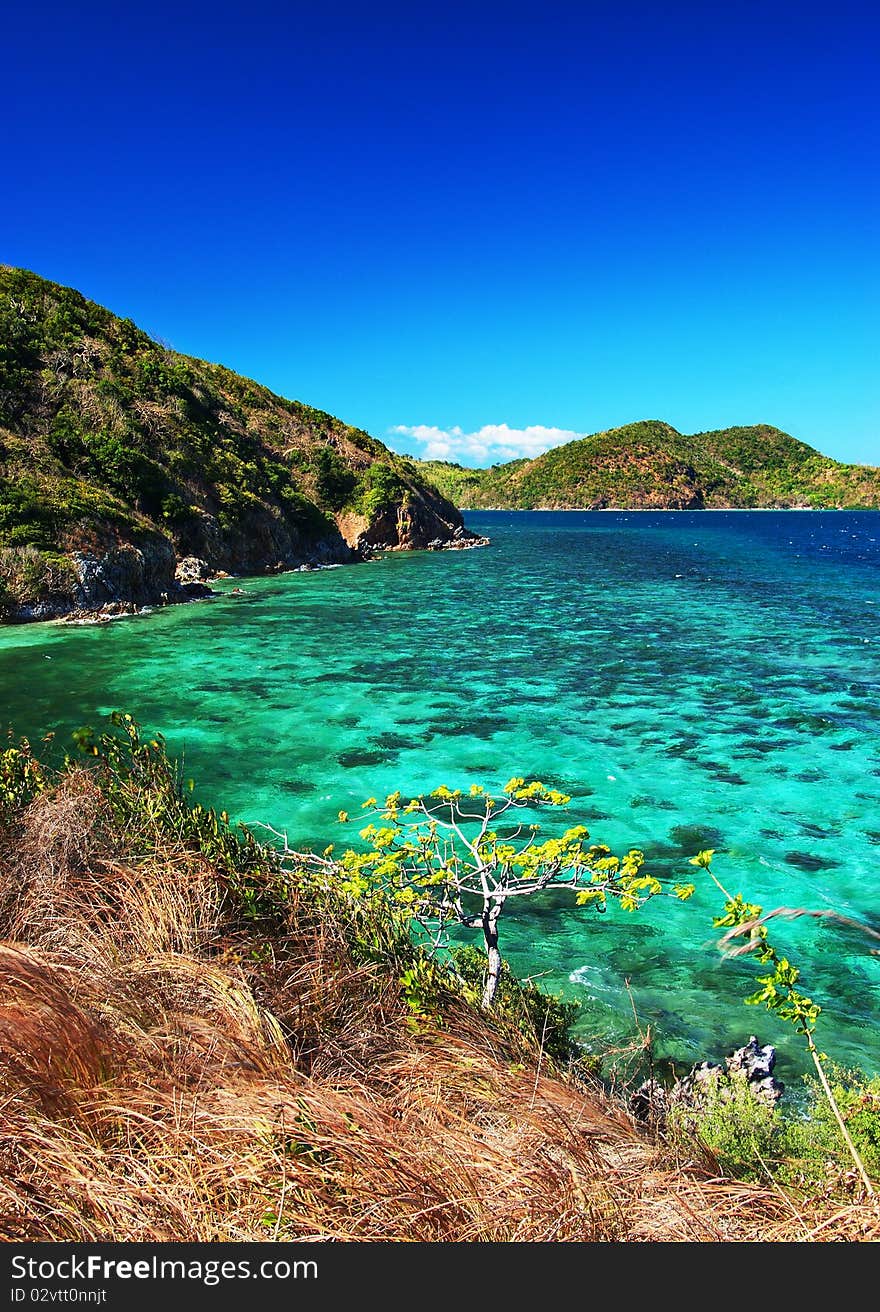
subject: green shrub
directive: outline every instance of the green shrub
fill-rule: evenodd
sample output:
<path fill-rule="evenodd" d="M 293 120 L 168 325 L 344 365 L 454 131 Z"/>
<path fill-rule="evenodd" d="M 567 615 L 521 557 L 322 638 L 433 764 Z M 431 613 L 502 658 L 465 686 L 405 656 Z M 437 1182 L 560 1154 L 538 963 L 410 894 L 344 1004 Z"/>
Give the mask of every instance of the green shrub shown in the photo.
<path fill-rule="evenodd" d="M 314 460 L 316 472 L 316 490 L 320 502 L 332 510 L 339 510 L 347 503 L 357 483 L 357 478 L 355 474 L 335 451 L 328 447 L 316 449 Z"/>
<path fill-rule="evenodd" d="M 674 1142 L 685 1145 L 689 1137 L 695 1136 L 714 1154 L 722 1174 L 746 1181 L 766 1180 L 771 1164 L 779 1169 L 785 1150 L 786 1133 L 783 1119 L 774 1106 L 755 1096 L 745 1077 L 723 1077 L 698 1086 L 695 1104 L 672 1104 L 668 1120 L 668 1130 Z"/>
<path fill-rule="evenodd" d="M 806 1111 L 800 1118 L 789 1118 L 786 1142 L 789 1152 L 805 1176 L 812 1179 L 835 1177 L 840 1186 L 852 1176 L 852 1161 L 829 1103 L 817 1078 L 811 1075 L 805 1078 L 809 1099 Z M 870 1178 L 880 1184 L 880 1076 L 868 1077 L 863 1071 L 829 1062 L 826 1071 L 833 1094 L 850 1136 Z"/>
<path fill-rule="evenodd" d="M 402 479 L 390 465 L 377 461 L 362 472 L 359 478 L 355 505 L 357 509 L 369 519 L 372 520 L 399 504 L 403 499 L 407 491 L 406 486 Z"/>
<path fill-rule="evenodd" d="M 666 1128 L 673 1142 L 682 1147 L 694 1135 L 713 1153 L 723 1174 L 745 1181 L 766 1181 L 769 1177 L 783 1184 L 845 1197 L 859 1191 L 860 1182 L 853 1168 L 853 1162 L 827 1098 L 816 1076 L 805 1076 L 807 1100 L 796 1107 L 786 1107 L 784 1101 L 775 1107 L 755 1096 L 744 1079 L 735 1076 L 702 1085 L 695 1105 L 672 1104 Z M 833 1093 L 861 1159 L 871 1179 L 880 1182 L 880 1078 L 829 1063 L 828 1073 Z"/>

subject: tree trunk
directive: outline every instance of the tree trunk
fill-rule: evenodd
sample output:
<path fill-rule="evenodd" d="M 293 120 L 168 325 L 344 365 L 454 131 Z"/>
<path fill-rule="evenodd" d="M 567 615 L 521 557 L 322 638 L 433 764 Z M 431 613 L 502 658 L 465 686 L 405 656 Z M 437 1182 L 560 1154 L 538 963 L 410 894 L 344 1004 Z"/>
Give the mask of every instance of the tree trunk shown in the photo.
<path fill-rule="evenodd" d="M 481 1004 L 484 1009 L 490 1009 L 495 997 L 501 970 L 502 960 L 498 944 L 497 922 L 502 909 L 502 902 L 484 903 L 482 922 L 487 955 L 487 974 Z"/>

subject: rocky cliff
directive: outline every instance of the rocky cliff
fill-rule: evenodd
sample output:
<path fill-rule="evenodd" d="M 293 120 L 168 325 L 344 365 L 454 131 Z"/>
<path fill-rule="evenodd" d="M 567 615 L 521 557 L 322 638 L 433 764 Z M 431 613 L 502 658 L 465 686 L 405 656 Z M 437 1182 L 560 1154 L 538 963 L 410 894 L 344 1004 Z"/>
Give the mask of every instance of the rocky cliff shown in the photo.
<path fill-rule="evenodd" d="M 412 465 L 366 433 L 299 402 L 287 400 L 219 365 L 178 354 L 74 290 L 45 280 L 28 271 L 2 266 L 0 270 L 0 617 L 9 620 L 40 619 L 115 603 L 135 606 L 182 600 L 205 591 L 205 581 L 220 571 L 245 574 L 309 565 L 355 562 L 376 550 L 457 546 L 478 541 L 463 526 L 460 513 Z"/>

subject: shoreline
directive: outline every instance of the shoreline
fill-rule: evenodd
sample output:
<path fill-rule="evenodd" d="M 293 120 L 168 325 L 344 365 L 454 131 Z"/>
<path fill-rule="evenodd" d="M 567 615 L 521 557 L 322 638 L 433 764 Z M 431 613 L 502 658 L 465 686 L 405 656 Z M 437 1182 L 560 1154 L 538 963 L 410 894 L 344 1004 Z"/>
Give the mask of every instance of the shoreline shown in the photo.
<path fill-rule="evenodd" d="M 257 573 L 240 573 L 223 570 L 207 573 L 199 583 L 178 584 L 179 591 L 162 599 L 141 604 L 128 600 L 114 598 L 96 607 L 76 607 L 55 615 L 21 615 L 0 619 L 0 632 L 49 625 L 65 628 L 86 627 L 102 627 L 120 620 L 141 618 L 189 604 L 242 594 L 247 590 L 240 588 L 217 588 L 213 585 L 225 581 L 262 581 L 291 574 L 308 574 L 374 563 L 387 554 L 427 552 L 466 551 L 490 545 L 492 541 L 488 537 L 466 531 L 468 535 L 460 538 L 436 539 L 421 547 L 406 547 L 378 544 L 366 548 L 349 561 L 310 562 L 282 567 L 267 567 Z"/>
<path fill-rule="evenodd" d="M 543 506 L 527 508 L 517 507 L 462 507 L 458 508 L 462 514 L 493 513 L 578 513 L 587 514 L 620 513 L 702 514 L 723 513 L 741 513 L 745 514 L 762 513 L 802 513 L 815 514 L 880 513 L 880 507 L 778 507 L 694 507 L 689 509 L 665 507 L 602 507 L 594 509 L 590 507 L 555 507 Z"/>

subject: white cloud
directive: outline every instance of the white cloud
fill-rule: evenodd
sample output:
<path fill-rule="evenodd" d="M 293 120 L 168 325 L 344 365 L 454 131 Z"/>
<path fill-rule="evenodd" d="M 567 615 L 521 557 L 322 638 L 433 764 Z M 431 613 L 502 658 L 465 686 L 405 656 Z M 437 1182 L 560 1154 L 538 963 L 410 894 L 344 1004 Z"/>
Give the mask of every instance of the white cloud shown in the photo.
<path fill-rule="evenodd" d="M 411 439 L 405 446 L 414 448 L 422 458 L 457 462 L 470 466 L 485 466 L 522 457 L 533 458 L 552 448 L 585 436 L 584 433 L 537 425 L 516 429 L 505 424 L 487 425 L 473 432 L 464 432 L 459 425 L 446 430 L 426 425 L 396 425 L 388 430 L 390 435 Z"/>

